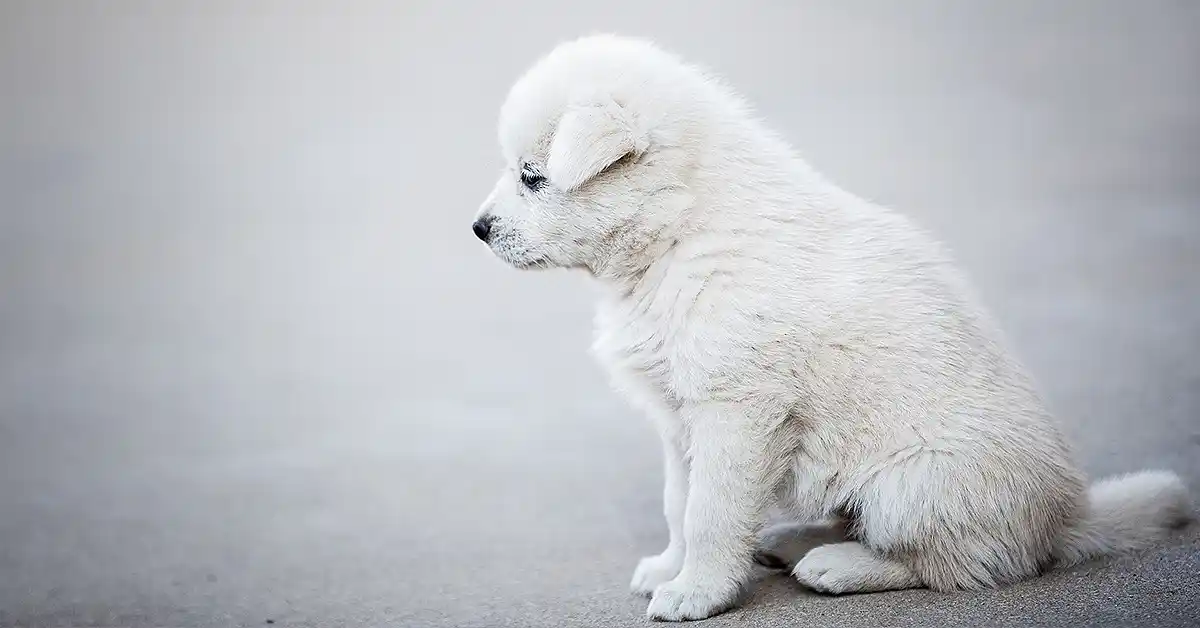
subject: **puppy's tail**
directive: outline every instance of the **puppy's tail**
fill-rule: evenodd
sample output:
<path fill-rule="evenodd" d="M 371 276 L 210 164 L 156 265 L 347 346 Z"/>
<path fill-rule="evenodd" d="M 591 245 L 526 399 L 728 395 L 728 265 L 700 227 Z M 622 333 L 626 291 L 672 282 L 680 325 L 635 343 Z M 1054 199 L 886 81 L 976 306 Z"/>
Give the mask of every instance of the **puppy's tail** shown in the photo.
<path fill-rule="evenodd" d="M 1056 551 L 1057 566 L 1070 566 L 1105 555 L 1136 551 L 1150 546 L 1164 539 L 1169 530 L 1185 525 L 1191 518 L 1191 506 L 1186 487 L 1176 474 L 1165 471 L 1145 471 L 1110 478 L 1099 482 L 1090 488 L 1086 507 L 1082 517 L 1062 535 Z"/>

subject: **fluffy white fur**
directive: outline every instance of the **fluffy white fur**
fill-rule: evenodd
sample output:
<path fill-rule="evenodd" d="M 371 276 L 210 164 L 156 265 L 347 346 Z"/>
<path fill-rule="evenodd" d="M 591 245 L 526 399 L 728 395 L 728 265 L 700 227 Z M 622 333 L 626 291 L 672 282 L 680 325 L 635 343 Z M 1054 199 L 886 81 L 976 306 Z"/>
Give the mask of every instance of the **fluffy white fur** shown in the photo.
<path fill-rule="evenodd" d="M 740 98 L 710 75 L 642 40 L 598 35 L 563 44 L 534 65 L 512 88 L 500 116 L 500 140 L 508 165 L 479 214 L 494 254 L 518 268 L 583 268 L 609 289 L 597 315 L 594 351 L 622 392 L 651 417 L 661 433 L 665 460 L 664 507 L 670 539 L 664 552 L 640 561 L 631 588 L 650 596 L 649 617 L 666 620 L 704 619 L 733 605 L 750 572 L 768 508 L 783 507 L 795 522 L 834 521 L 837 539 L 799 556 L 786 557 L 790 528 L 771 529 L 759 561 L 794 564 L 793 575 L 808 587 L 836 594 L 925 586 L 937 590 L 976 589 L 1021 580 L 1051 566 L 1151 545 L 1189 512 L 1185 488 L 1173 473 L 1148 472 L 1102 482 L 1088 491 L 1067 445 L 1024 370 L 941 247 L 899 214 L 857 198 L 821 178 L 754 117 Z"/>

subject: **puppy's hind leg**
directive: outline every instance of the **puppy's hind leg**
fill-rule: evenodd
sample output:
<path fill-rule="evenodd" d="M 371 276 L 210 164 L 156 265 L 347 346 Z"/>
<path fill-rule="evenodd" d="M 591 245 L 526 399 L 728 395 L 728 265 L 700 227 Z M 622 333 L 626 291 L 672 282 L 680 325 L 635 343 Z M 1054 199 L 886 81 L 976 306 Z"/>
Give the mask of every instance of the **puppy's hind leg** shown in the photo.
<path fill-rule="evenodd" d="M 923 587 L 923 584 L 907 565 L 871 550 L 857 542 L 843 542 L 813 548 L 796 566 L 792 573 L 800 583 L 816 591 L 833 594 L 865 593 Z"/>

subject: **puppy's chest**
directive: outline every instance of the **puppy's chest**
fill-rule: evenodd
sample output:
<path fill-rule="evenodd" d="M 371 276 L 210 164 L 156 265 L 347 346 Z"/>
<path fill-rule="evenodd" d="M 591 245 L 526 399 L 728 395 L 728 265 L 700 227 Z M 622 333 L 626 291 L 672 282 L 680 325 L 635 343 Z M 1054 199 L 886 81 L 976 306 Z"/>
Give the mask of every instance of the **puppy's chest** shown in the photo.
<path fill-rule="evenodd" d="M 710 382 L 703 357 L 706 344 L 703 334 L 705 324 L 697 316 L 695 299 L 686 296 L 646 301 L 623 300 L 602 304 L 596 316 L 596 335 L 592 350 L 597 359 L 608 369 L 618 385 L 635 384 L 661 396 L 674 405 L 690 399 L 702 398 Z"/>

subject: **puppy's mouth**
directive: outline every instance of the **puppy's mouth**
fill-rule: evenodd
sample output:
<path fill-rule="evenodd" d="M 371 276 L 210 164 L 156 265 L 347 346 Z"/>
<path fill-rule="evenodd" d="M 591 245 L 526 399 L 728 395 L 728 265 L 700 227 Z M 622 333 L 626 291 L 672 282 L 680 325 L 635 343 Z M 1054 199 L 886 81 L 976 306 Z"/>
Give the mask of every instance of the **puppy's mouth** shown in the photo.
<path fill-rule="evenodd" d="M 549 260 L 545 258 L 533 258 L 535 259 L 522 260 L 518 260 L 510 262 L 513 267 L 520 270 L 543 270 L 552 268 L 553 266 Z"/>
<path fill-rule="evenodd" d="M 509 230 L 494 232 L 492 237 L 486 242 L 494 255 L 509 265 L 520 270 L 535 270 L 552 268 L 556 266 L 547 256 L 532 249 L 527 241 L 516 232 Z"/>
<path fill-rule="evenodd" d="M 514 268 L 521 270 L 536 270 L 553 268 L 555 266 L 550 259 L 542 255 L 530 255 L 528 251 L 519 250 L 515 251 L 504 244 L 493 244 L 491 247 L 493 254 Z"/>

